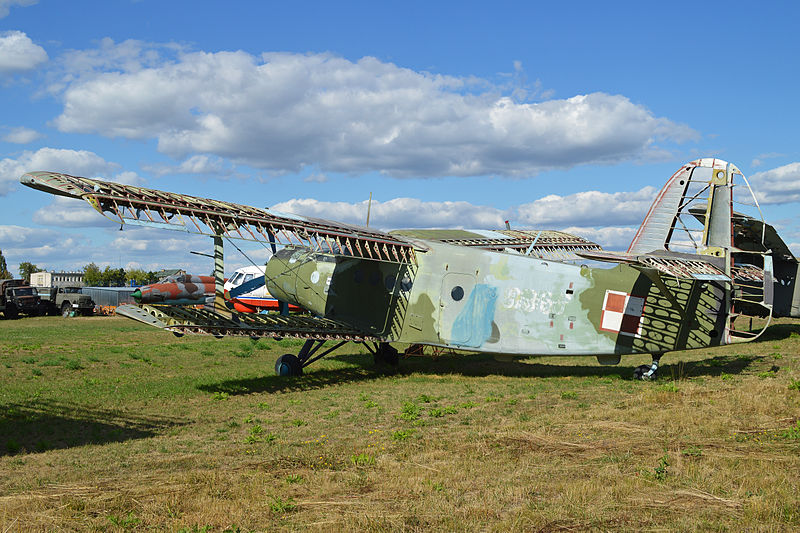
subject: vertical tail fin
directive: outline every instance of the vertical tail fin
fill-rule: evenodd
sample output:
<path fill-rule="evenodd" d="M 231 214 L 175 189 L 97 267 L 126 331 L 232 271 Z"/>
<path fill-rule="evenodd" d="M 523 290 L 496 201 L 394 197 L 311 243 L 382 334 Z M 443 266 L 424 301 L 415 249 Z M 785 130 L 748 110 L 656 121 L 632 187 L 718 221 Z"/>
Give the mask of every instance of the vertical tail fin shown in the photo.
<path fill-rule="evenodd" d="M 732 189 L 733 175 L 743 175 L 735 166 L 720 159 L 706 158 L 689 162 L 671 176 L 656 198 L 627 250 L 634 255 L 666 250 L 675 252 L 698 253 L 708 255 L 718 255 L 719 248 L 730 248 L 732 244 L 731 237 Z M 706 215 L 702 221 L 702 227 L 697 227 L 698 213 L 700 208 L 704 209 Z"/>

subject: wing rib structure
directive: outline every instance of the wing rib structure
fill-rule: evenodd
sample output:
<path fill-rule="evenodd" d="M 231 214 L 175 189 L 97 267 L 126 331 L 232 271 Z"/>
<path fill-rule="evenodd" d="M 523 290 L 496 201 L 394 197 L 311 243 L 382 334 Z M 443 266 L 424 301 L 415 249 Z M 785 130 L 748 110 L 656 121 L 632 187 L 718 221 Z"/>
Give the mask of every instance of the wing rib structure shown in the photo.
<path fill-rule="evenodd" d="M 415 245 L 403 239 L 375 230 L 314 218 L 271 212 L 267 210 L 238 204 L 51 172 L 30 172 L 20 178 L 20 183 L 38 190 L 62 196 L 85 200 L 103 215 L 122 224 L 126 223 L 216 236 L 264 242 L 275 245 L 302 245 L 318 251 L 393 263 L 416 264 Z"/>

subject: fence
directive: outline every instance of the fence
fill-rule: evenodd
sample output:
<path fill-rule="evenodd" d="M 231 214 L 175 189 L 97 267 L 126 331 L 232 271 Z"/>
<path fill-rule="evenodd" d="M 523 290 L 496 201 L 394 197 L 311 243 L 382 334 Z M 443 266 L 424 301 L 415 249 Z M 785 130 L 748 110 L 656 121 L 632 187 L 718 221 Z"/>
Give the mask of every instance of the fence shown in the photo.
<path fill-rule="evenodd" d="M 95 303 L 97 311 L 101 314 L 113 314 L 113 309 L 120 305 L 132 303 L 135 303 L 131 295 L 136 289 L 132 287 L 83 287 L 81 290 L 82 294 L 86 294 L 90 296 Z"/>

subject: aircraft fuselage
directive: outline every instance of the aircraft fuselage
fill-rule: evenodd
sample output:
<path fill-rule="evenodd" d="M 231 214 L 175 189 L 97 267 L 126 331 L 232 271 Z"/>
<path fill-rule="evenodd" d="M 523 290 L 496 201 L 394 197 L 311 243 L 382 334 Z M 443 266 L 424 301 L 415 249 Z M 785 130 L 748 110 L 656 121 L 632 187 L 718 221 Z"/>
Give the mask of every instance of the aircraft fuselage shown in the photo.
<path fill-rule="evenodd" d="M 617 355 L 631 353 L 655 353 L 720 344 L 725 338 L 724 292 L 720 283 L 670 279 L 660 288 L 644 274 L 624 264 L 606 268 L 544 260 L 512 252 L 500 252 L 421 240 L 427 251 L 418 254 L 416 267 L 317 253 L 305 248 L 285 248 L 268 263 L 266 275 L 269 291 L 279 299 L 300 305 L 323 317 L 344 321 L 384 337 L 387 341 L 424 344 L 480 352 L 511 355 Z"/>

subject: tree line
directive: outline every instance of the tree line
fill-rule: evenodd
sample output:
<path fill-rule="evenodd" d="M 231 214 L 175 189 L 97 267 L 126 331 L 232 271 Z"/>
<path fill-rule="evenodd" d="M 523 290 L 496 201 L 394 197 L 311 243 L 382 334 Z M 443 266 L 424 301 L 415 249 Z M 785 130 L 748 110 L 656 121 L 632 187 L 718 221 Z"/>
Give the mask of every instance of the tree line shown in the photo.
<path fill-rule="evenodd" d="M 113 287 L 126 286 L 132 281 L 137 285 L 145 285 L 157 282 L 158 278 L 154 272 L 140 269 L 127 269 L 119 268 L 115 269 L 107 266 L 102 270 L 93 262 L 83 268 L 84 275 L 83 279 L 84 283 L 88 286 Z"/>
<path fill-rule="evenodd" d="M 112 268 L 108 265 L 102 270 L 93 262 L 83 267 L 83 282 L 88 286 L 115 287 L 128 286 L 132 280 L 136 285 L 145 285 L 157 282 L 158 278 L 154 272 L 137 269 Z M 20 277 L 29 283 L 33 273 L 46 271 L 31 262 L 21 262 L 19 266 Z M 0 279 L 14 278 L 13 274 L 8 270 L 5 258 L 0 249 Z"/>

